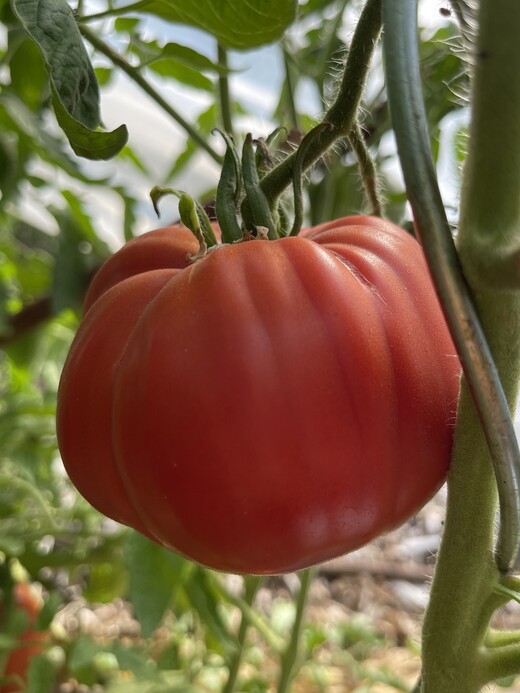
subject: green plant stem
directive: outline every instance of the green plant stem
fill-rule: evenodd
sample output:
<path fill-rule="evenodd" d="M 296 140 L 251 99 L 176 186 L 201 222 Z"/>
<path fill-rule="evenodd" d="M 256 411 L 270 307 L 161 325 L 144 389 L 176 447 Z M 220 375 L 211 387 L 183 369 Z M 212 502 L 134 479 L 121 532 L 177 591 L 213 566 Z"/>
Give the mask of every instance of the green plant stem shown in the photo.
<path fill-rule="evenodd" d="M 365 194 L 369 207 L 369 213 L 373 215 L 381 217 L 383 212 L 383 204 L 380 192 L 376 168 L 373 160 L 366 144 L 361 127 L 357 121 L 349 135 L 349 140 L 357 158 Z"/>
<path fill-rule="evenodd" d="M 520 673 L 520 639 L 515 642 L 497 648 L 483 650 L 481 653 L 481 666 L 483 677 L 486 682 L 517 675 Z"/>
<path fill-rule="evenodd" d="M 312 142 L 320 133 L 324 129 L 329 126 L 325 123 L 321 123 L 311 130 L 302 140 L 296 152 L 296 156 L 293 174 L 294 221 L 289 235 L 295 236 L 300 232 L 304 217 L 303 189 L 302 180 L 302 161 L 308 148 Z"/>
<path fill-rule="evenodd" d="M 312 569 L 306 569 L 300 573 L 300 588 L 297 601 L 295 619 L 293 626 L 289 643 L 282 657 L 280 678 L 278 684 L 277 693 L 286 693 L 290 690 L 290 686 L 295 672 L 295 667 L 299 653 L 300 647 L 300 639 L 305 608 L 309 589 L 314 573 Z"/>
<path fill-rule="evenodd" d="M 422 693 L 476 693 L 491 677 L 510 671 L 511 660 L 505 652 L 494 652 L 491 660 L 483 645 L 494 602 L 493 593 L 501 578 L 493 554 L 497 485 L 487 445 L 495 455 L 501 500 L 501 531 L 496 557 L 502 570 L 510 568 L 518 548 L 518 449 L 507 406 L 515 403 L 520 375 L 520 308 L 518 294 L 482 288 L 477 274 L 467 273 L 471 294 L 461 274 L 438 191 L 428 140 L 420 88 L 415 21 L 416 0 L 385 0 L 385 53 L 392 114 L 408 192 L 416 222 L 472 391 L 464 384 L 459 405 L 452 464 L 448 480 L 448 499 L 445 529 L 423 631 L 423 652 Z M 507 180 L 505 195 L 519 201 L 519 173 L 516 164 L 520 141 L 517 135 L 520 117 L 513 92 L 518 89 L 518 62 L 508 51 L 487 49 L 495 56 L 494 71 L 508 71 L 508 93 L 494 100 L 492 83 L 500 80 L 492 70 L 483 75 L 478 63 L 475 78 L 474 118 L 471 131 L 470 150 L 465 175 L 459 236 L 460 258 L 466 271 L 465 257 L 482 222 L 482 189 L 491 186 L 496 193 L 492 210 L 488 205 L 484 219 L 488 221 L 496 210 L 508 229 L 518 224 L 517 208 L 509 199 L 505 201 L 506 221 L 497 188 Z M 481 1 L 481 22 L 490 46 L 513 46 L 519 51 L 520 7 L 515 0 Z M 493 159 L 494 166 L 484 165 L 477 151 L 488 135 L 491 148 L 498 131 L 508 139 L 500 160 Z M 486 93 L 487 113 L 482 117 L 481 90 Z M 511 180 L 496 171 L 503 166 L 515 175 Z M 494 242 L 500 243 L 500 229 L 493 225 Z M 488 338 L 489 345 L 483 337 L 476 309 Z M 486 425 L 487 441 L 482 432 L 481 421 Z M 502 22 L 492 21 L 493 15 L 502 17 Z M 497 113 L 501 115 L 500 129 L 496 123 Z M 496 376 L 502 377 L 503 391 Z M 507 111 L 507 123 L 501 120 Z"/>
<path fill-rule="evenodd" d="M 228 70 L 223 73 L 219 73 L 218 84 L 219 99 L 220 105 L 221 121 L 224 132 L 233 137 L 233 126 L 232 109 L 229 86 Z M 226 49 L 219 43 L 218 46 L 218 64 L 228 69 L 228 57 Z"/>
<path fill-rule="evenodd" d="M 520 642 L 520 630 L 510 630 L 504 631 L 492 629 L 489 629 L 487 633 L 485 643 L 486 647 L 490 649 L 513 645 L 518 645 Z"/>
<path fill-rule="evenodd" d="M 286 47 L 284 45 L 283 52 L 283 57 L 285 77 L 285 85 L 287 97 L 287 103 L 291 125 L 294 130 L 299 130 L 299 119 L 295 99 L 295 88 L 293 70 L 290 56 Z"/>
<path fill-rule="evenodd" d="M 337 33 L 342 23 L 344 14 L 347 6 L 351 0 L 343 0 L 338 12 L 333 22 L 327 24 L 327 35 L 323 43 L 323 47 L 320 53 L 319 66 L 317 72 L 319 76 L 318 80 L 320 89 L 320 96 L 325 103 L 325 87 L 329 60 L 332 58 L 333 48 Z"/>
<path fill-rule="evenodd" d="M 137 2 L 120 7 L 107 9 L 107 10 L 89 15 L 80 17 L 80 21 L 83 22 L 95 21 L 112 17 L 117 16 L 125 15 L 130 12 L 137 12 L 144 8 L 154 0 L 140 0 Z"/>
<path fill-rule="evenodd" d="M 520 576 L 508 575 L 501 578 L 500 585 L 504 588 L 520 594 Z"/>
<path fill-rule="evenodd" d="M 51 511 L 49 502 L 34 484 L 13 474 L 14 475 L 4 475 L 2 474 L 0 478 L 0 486 L 5 486 L 18 489 L 29 495 L 37 502 L 42 514 L 47 520 L 52 529 L 50 533 L 55 534 L 59 533 L 59 528 Z"/>
<path fill-rule="evenodd" d="M 381 0 L 367 0 L 359 19 L 352 40 L 339 90 L 336 99 L 322 121 L 331 125 L 330 129 L 324 130 L 307 151 L 303 164 L 304 171 L 309 168 L 340 138 L 348 136 L 354 125 L 359 105 L 364 89 L 370 65 L 381 31 Z M 274 208 L 280 195 L 292 182 L 295 156 L 294 152 L 262 179 L 262 188 L 271 207 Z"/>
<path fill-rule="evenodd" d="M 92 31 L 81 23 L 78 25 L 81 33 L 84 37 L 94 48 L 107 57 L 126 74 L 171 117 L 184 129 L 192 140 L 196 143 L 220 165 L 223 161 L 223 157 L 213 149 L 193 126 L 160 95 L 142 75 L 138 68 L 133 66 L 122 56 L 101 39 Z"/>
<path fill-rule="evenodd" d="M 247 619 L 250 625 L 255 628 L 271 650 L 276 653 L 281 653 L 284 648 L 284 643 L 282 639 L 270 626 L 265 620 L 262 615 L 250 606 L 243 597 L 237 596 L 227 591 L 220 583 L 216 583 L 216 587 L 220 592 L 223 600 L 230 602 L 238 608 Z"/>
<path fill-rule="evenodd" d="M 229 672 L 228 679 L 221 693 L 233 693 L 236 683 L 244 651 L 247 633 L 250 622 L 248 617 L 249 611 L 241 611 L 241 620 L 237 637 L 237 649 L 229 665 Z M 243 602 L 251 608 L 261 582 L 261 577 L 257 576 L 245 576 L 245 584 L 244 597 Z"/>
<path fill-rule="evenodd" d="M 465 168 L 461 202 L 461 214 L 459 234 L 459 250 L 466 274 L 475 291 L 497 288 L 520 289 L 520 82 L 520 50 L 518 36 L 520 29 L 520 5 L 514 0 L 497 0 L 490 9 L 489 0 L 480 3 L 480 32 L 476 55 L 474 89 L 472 101 L 474 113 L 471 126 L 468 156 Z"/>
<path fill-rule="evenodd" d="M 417 41 L 416 12 L 417 0 L 385 0 L 385 53 L 387 68 L 387 79 L 392 117 L 409 200 L 413 210 L 415 222 L 444 311 L 491 451 L 500 497 L 501 522 L 496 557 L 501 572 L 508 573 L 518 554 L 520 539 L 520 453 L 506 398 L 493 357 L 493 353 L 487 340 L 471 292 L 461 271 L 459 259 L 450 231 L 439 190 L 432 158 L 421 90 Z"/>

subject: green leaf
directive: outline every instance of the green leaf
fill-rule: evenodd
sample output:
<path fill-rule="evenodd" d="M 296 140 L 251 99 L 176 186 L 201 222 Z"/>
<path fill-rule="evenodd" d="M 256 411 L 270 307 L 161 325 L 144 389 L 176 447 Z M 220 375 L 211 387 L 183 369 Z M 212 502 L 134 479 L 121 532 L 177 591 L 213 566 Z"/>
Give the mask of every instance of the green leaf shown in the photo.
<path fill-rule="evenodd" d="M 79 682 L 88 685 L 93 685 L 96 681 L 97 677 L 94 666 L 94 661 L 97 655 L 103 652 L 102 646 L 98 644 L 88 635 L 82 634 L 75 640 L 68 658 L 68 667 L 70 671 Z"/>
<path fill-rule="evenodd" d="M 213 93 L 215 89 L 214 83 L 207 77 L 196 70 L 181 63 L 176 62 L 170 58 L 158 58 L 148 63 L 147 67 L 163 77 L 168 77 L 174 79 L 180 83 L 190 87 L 207 91 Z"/>
<path fill-rule="evenodd" d="M 121 598 L 126 595 L 128 584 L 128 576 L 122 559 L 117 556 L 109 562 L 103 563 L 96 563 L 90 567 L 88 584 L 83 593 L 84 597 L 90 602 L 97 602 L 108 603 L 112 601 L 116 598 Z"/>
<path fill-rule="evenodd" d="M 93 179 L 83 174 L 78 165 L 76 160 L 70 157 L 65 153 L 63 140 L 53 136 L 48 132 L 40 118 L 34 113 L 14 94 L 0 93 L 0 127 L 5 125 L 5 129 L 11 129 L 18 133 L 20 145 L 25 149 L 30 150 L 31 154 L 37 154 L 45 161 L 62 169 L 73 177 L 87 183 L 106 183 L 106 179 Z"/>
<path fill-rule="evenodd" d="M 58 122 L 69 140 L 71 147 L 77 155 L 92 160 L 106 160 L 115 156 L 126 145 L 128 138 L 128 132 L 126 126 L 122 125 L 110 132 L 96 131 L 90 129 L 71 116 L 65 108 L 55 92 L 54 93 L 53 104 Z"/>
<path fill-rule="evenodd" d="M 95 74 L 83 42 L 72 10 L 65 0 L 12 0 L 13 8 L 30 37 L 36 42 L 42 52 L 53 85 L 64 108 L 72 118 L 88 128 L 94 129 L 100 125 L 99 89 Z"/>
<path fill-rule="evenodd" d="M 138 11 L 154 14 L 170 22 L 188 24 L 205 30 L 214 36 L 225 46 L 236 49 L 249 49 L 274 42 L 280 38 L 296 16 L 297 0 L 257 0 L 253 3 L 249 0 L 221 0 L 217 3 L 213 0 L 156 0 L 142 4 Z"/>
<path fill-rule="evenodd" d="M 43 97 L 48 90 L 48 84 L 47 75 L 41 54 L 34 42 L 26 38 L 18 47 L 14 53 L 10 61 L 11 82 L 15 91 L 30 108 L 35 112 L 41 106 Z"/>
<path fill-rule="evenodd" d="M 210 640 L 211 647 L 223 653 L 229 654 L 235 650 L 236 646 L 235 641 L 229 632 L 219 609 L 223 591 L 215 588 L 214 582 L 219 579 L 214 573 L 200 566 L 195 566 L 189 581 L 185 583 L 184 590 L 190 604 L 197 612 L 202 622 L 207 627 L 207 636 Z"/>
<path fill-rule="evenodd" d="M 131 33 L 133 31 L 139 26 L 140 20 L 136 18 L 124 17 L 119 17 L 115 19 L 114 25 L 114 29 L 119 32 Z"/>
<path fill-rule="evenodd" d="M 306 16 L 315 12 L 322 12 L 329 6 L 335 3 L 337 0 L 308 0 L 300 6 L 299 11 L 300 16 L 302 17 Z"/>
<path fill-rule="evenodd" d="M 16 193 L 19 182 L 19 172 L 20 174 L 16 145 L 9 139 L 0 134 L 0 205 L 6 202 L 10 196 Z"/>
<path fill-rule="evenodd" d="M 54 666 L 50 660 L 42 654 L 31 659 L 28 674 L 28 683 L 26 693 L 46 693 L 53 689 L 56 679 Z"/>
<path fill-rule="evenodd" d="M 95 70 L 96 76 L 99 84 L 102 86 L 109 84 L 114 76 L 114 70 L 110 68 L 104 67 L 96 67 Z"/>
<path fill-rule="evenodd" d="M 144 637 L 148 637 L 160 624 L 166 610 L 171 602 L 174 591 L 182 581 L 183 573 L 187 563 L 182 557 L 162 547 L 136 532 L 129 534 L 126 554 L 128 567 L 130 572 L 130 599 L 134 608 L 134 613 L 141 626 Z"/>
<path fill-rule="evenodd" d="M 169 43 L 164 46 L 159 57 L 171 59 L 176 61 L 201 72 L 205 72 L 221 74 L 227 74 L 231 71 L 225 66 L 217 64 L 204 55 L 186 46 L 175 43 Z"/>
<path fill-rule="evenodd" d="M 111 254 L 109 247 L 106 242 L 100 239 L 97 234 L 92 222 L 92 217 L 88 215 L 84 208 L 83 204 L 79 197 L 69 190 L 62 190 L 62 195 L 67 202 L 75 220 L 81 230 L 81 240 L 87 241 L 96 255 L 103 260 Z"/>
<path fill-rule="evenodd" d="M 69 211 L 55 211 L 54 214 L 60 227 L 59 248 L 55 264 L 52 295 L 54 312 L 59 312 L 63 309 L 80 305 L 83 299 L 87 282 L 87 274 L 85 257 L 81 249 L 81 243 L 83 239 L 81 230 L 77 222 Z"/>

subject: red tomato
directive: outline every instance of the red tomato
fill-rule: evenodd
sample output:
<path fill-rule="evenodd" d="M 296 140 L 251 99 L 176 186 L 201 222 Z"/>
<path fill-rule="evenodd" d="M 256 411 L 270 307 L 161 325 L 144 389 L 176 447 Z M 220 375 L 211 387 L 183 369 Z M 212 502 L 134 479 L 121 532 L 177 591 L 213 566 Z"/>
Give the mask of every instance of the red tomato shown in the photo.
<path fill-rule="evenodd" d="M 267 574 L 294 571 L 355 549 L 398 525 L 420 508 L 442 484 L 448 469 L 459 384 L 460 367 L 418 243 L 401 229 L 380 219 L 352 216 L 307 230 L 298 236 L 271 241 L 258 240 L 223 246 L 181 270 L 146 271 L 147 263 L 134 265 L 139 273 L 116 283 L 107 264 L 104 281 L 113 286 L 97 297 L 80 328 L 64 368 L 58 400 L 58 434 L 63 461 L 74 483 L 90 502 L 110 516 L 148 534 L 165 545 L 209 567 L 232 572 Z M 172 227 L 170 242 L 184 244 L 185 233 Z"/>
<path fill-rule="evenodd" d="M 42 598 L 38 593 L 34 585 L 27 582 L 17 582 L 13 587 L 13 602 L 16 607 L 25 611 L 28 617 L 29 624 L 33 625 L 42 608 Z"/>
<path fill-rule="evenodd" d="M 24 690 L 27 682 L 27 674 L 32 658 L 43 652 L 45 642 L 48 638 L 48 633 L 44 631 L 27 630 L 19 638 L 19 644 L 10 653 L 7 659 L 3 676 L 8 682 L 4 684 L 0 685 L 0 693 L 17 693 Z"/>
<path fill-rule="evenodd" d="M 18 637 L 18 643 L 10 652 L 6 661 L 3 674 L 0 678 L 7 679 L 7 683 L 0 685 L 0 693 L 17 693 L 24 690 L 27 679 L 27 674 L 32 658 L 43 651 L 45 642 L 48 638 L 48 633 L 44 631 L 38 631 L 30 627 Z M 27 583 L 22 582 L 14 584 L 13 591 L 13 607 L 21 609 L 27 613 L 29 626 L 33 626 L 42 607 L 42 602 L 34 587 Z"/>
<path fill-rule="evenodd" d="M 97 299 L 101 295 L 114 285 L 124 279 L 146 271 L 169 268 L 180 269 L 187 267 L 190 263 L 188 256 L 197 254 L 198 248 L 198 243 L 193 234 L 186 227 L 170 226 L 154 230 L 137 237 L 128 242 L 123 248 L 108 259 L 94 277 L 88 289 L 84 303 L 85 313 Z M 220 237 L 218 226 L 213 225 L 216 235 Z"/>

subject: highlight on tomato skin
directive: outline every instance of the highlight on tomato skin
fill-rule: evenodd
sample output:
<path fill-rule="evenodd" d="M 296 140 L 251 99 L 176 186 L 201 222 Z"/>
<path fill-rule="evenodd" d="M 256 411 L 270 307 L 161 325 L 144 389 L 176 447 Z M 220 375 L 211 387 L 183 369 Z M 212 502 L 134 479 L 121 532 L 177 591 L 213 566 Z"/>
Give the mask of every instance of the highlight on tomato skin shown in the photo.
<path fill-rule="evenodd" d="M 80 328 L 64 368 L 58 399 L 57 434 L 65 467 L 80 492 L 102 512 L 203 565 L 228 572 L 266 574 L 290 572 L 351 551 L 404 522 L 436 492 L 445 479 L 449 465 L 461 369 L 418 242 L 400 228 L 378 218 L 359 216 L 341 219 L 302 231 L 298 237 L 234 243 L 157 279 L 158 267 L 134 262 L 134 274 L 121 280 L 111 270 L 121 265 L 125 247 L 102 270 L 107 288 L 97 295 Z M 186 235 L 172 228 L 167 243 L 185 249 Z M 139 237 L 132 242 L 132 254 L 139 248 Z M 164 267 L 172 266 L 164 252 Z"/>

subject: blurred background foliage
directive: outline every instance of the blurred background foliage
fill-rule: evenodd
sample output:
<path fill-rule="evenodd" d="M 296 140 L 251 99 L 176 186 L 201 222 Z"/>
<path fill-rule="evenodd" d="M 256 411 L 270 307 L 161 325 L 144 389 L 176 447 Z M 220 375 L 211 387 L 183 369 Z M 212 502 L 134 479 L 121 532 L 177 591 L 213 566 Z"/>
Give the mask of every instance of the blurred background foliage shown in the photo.
<path fill-rule="evenodd" d="M 129 143 L 111 164 L 92 165 L 76 157 L 58 126 L 51 107 L 49 82 L 40 51 L 24 31 L 7 0 L 0 0 L 0 525 L 1 600 L 8 606 L 14 583 L 26 580 L 40 585 L 45 603 L 38 626 L 45 631 L 52 621 L 49 647 L 30 664 L 28 691 L 104 689 L 113 693 L 231 690 L 228 671 L 238 673 L 239 651 L 243 660 L 236 691 L 273 691 L 295 617 L 295 603 L 276 599 L 270 613 L 251 607 L 259 581 L 226 578 L 198 567 L 99 515 L 72 488 L 61 467 L 54 431 L 55 404 L 60 371 L 81 314 L 81 303 L 90 276 L 115 247 L 104 235 L 91 195 L 105 192 L 119 211 L 118 244 L 132 237 L 138 226 L 152 228 L 151 206 L 132 182 L 145 176 L 150 185 L 182 185 L 196 176 L 201 156 L 209 157 L 188 132 L 179 137 L 177 157 L 165 163 L 166 176 L 155 181 L 138 151 L 139 131 L 130 131 Z M 137 73 L 165 95 L 172 84 L 191 94 L 205 95 L 191 125 L 208 142 L 214 127 L 221 127 L 219 77 L 229 76 L 235 135 L 243 135 L 257 115 L 232 94 L 234 67 L 248 52 L 228 51 L 228 68 L 218 59 L 215 39 L 201 30 L 197 50 L 181 43 L 179 25 L 130 11 L 119 17 L 113 2 L 78 3 L 77 16 L 99 36 L 104 49 L 88 47 L 103 95 L 127 63 L 130 82 Z M 276 56 L 284 84 L 263 131 L 252 133 L 262 138 L 280 124 L 288 131 L 275 155 L 281 157 L 308 131 L 333 97 L 360 5 L 349 0 L 309 0 L 300 2 L 298 18 L 270 49 Z M 469 84 L 457 24 L 446 6 L 429 2 L 421 45 L 423 82 L 435 156 L 456 183 L 457 168 L 464 158 L 464 98 Z M 365 672 L 362 660 L 381 637 L 363 620 L 346 625 L 304 623 L 301 676 L 311 690 L 329 690 L 328 666 L 338 661 L 352 670 L 352 690 L 369 691 L 377 679 L 400 691 L 408 688 L 383 670 Z M 362 134 L 376 164 L 389 218 L 411 228 L 390 128 L 381 60 L 378 54 L 363 105 Z M 307 221 L 312 224 L 367 209 L 355 155 L 346 141 L 318 163 L 309 176 L 307 191 Z M 137 637 L 103 639 L 66 632 L 53 617 L 79 598 L 98 604 L 129 600 L 141 630 Z M 0 662 L 5 661 L 23 627 L 8 620 L 2 609 Z M 209 176 L 204 184 L 205 202 L 211 200 L 218 180 Z M 240 615 L 252 625 L 248 637 L 239 627 Z M 125 180 L 113 173 L 124 165 Z M 153 98 L 149 108 L 163 108 Z M 297 579 L 290 589 L 297 595 Z M 456 205 L 456 188 L 450 202 Z M 174 104 L 182 114 L 183 103 Z M 143 222 L 143 208 L 150 217 Z"/>

